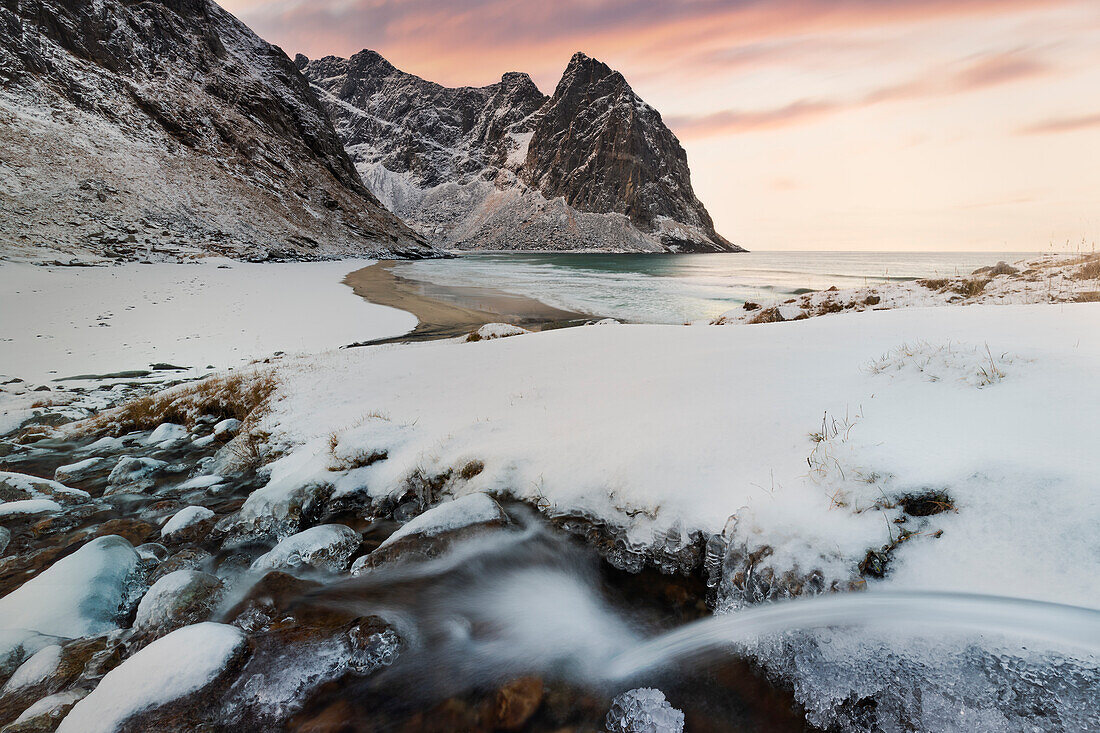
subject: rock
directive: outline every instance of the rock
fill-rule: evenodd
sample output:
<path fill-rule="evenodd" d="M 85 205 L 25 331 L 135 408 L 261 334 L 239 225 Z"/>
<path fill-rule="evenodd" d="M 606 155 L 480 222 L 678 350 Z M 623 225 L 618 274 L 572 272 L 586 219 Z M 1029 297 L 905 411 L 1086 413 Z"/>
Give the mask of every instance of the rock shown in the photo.
<path fill-rule="evenodd" d="M 456 541 L 506 524 L 507 516 L 494 499 L 483 493 L 474 493 L 435 506 L 409 521 L 392 534 L 371 553 L 358 559 L 351 568 L 351 574 L 356 575 L 395 559 L 426 558 L 438 556 Z"/>
<path fill-rule="evenodd" d="M 469 334 L 466 338 L 466 342 L 473 342 L 503 338 L 531 333 L 529 330 L 509 324 L 501 323 L 490 323 L 482 326 L 475 332 Z"/>
<path fill-rule="evenodd" d="M 495 729 L 509 731 L 520 730 L 534 714 L 541 704 L 544 690 L 541 678 L 535 677 L 523 677 L 507 683 L 498 690 L 493 710 Z"/>
<path fill-rule="evenodd" d="M 74 463 L 61 466 L 56 469 L 54 475 L 54 480 L 60 482 L 77 482 L 85 480 L 106 466 L 107 459 L 100 457 L 93 457 Z"/>
<path fill-rule="evenodd" d="M 0 526 L 0 557 L 2 557 L 11 539 L 11 531 L 6 527 Z"/>
<path fill-rule="evenodd" d="M 105 496 L 124 492 L 139 493 L 151 488 L 153 484 L 152 477 L 163 471 L 169 465 L 164 461 L 146 457 L 138 457 L 126 456 L 120 458 L 108 477 L 109 488 L 104 492 Z"/>
<path fill-rule="evenodd" d="M 188 430 L 184 426 L 171 423 L 163 423 L 156 428 L 152 432 L 143 442 L 147 445 L 154 445 L 163 448 L 167 447 L 188 437 Z"/>
<path fill-rule="evenodd" d="M 138 604 L 133 628 L 142 638 L 150 641 L 178 628 L 209 619 L 221 598 L 224 590 L 222 581 L 214 575 L 190 569 L 183 569 L 164 575 L 153 584 Z"/>
<path fill-rule="evenodd" d="M 4 626 L 32 630 L 44 634 L 72 638 L 97 634 L 114 629 L 125 614 L 138 557 L 129 542 L 119 536 L 107 536 L 92 540 L 75 552 L 59 560 L 12 592 L 0 599 L 0 619 L 4 619 Z"/>
<path fill-rule="evenodd" d="M 198 540 L 209 533 L 216 521 L 215 514 L 212 510 L 201 506 L 189 506 L 182 509 L 171 517 L 165 524 L 161 530 L 161 538 L 169 542 L 193 542 Z"/>
<path fill-rule="evenodd" d="M 58 482 L 13 472 L 0 471 L 0 501 L 10 502 L 34 499 L 48 499 L 63 505 L 73 505 L 83 503 L 89 500 L 90 496 L 87 492 L 65 486 Z"/>
<path fill-rule="evenodd" d="M 611 733 L 681 733 L 684 729 L 684 714 L 670 705 L 661 691 L 653 688 L 637 688 L 624 693 L 615 698 L 606 719 L 606 729 Z"/>
<path fill-rule="evenodd" d="M 58 727 L 58 733 L 112 733 L 122 727 L 132 730 L 164 730 L 157 713 L 175 703 L 194 698 L 226 676 L 248 651 L 247 639 L 240 630 L 231 626 L 206 622 L 181 628 L 155 641 L 106 674 L 93 691 L 74 706 Z"/>
<path fill-rule="evenodd" d="M 971 275 L 985 275 L 992 277 L 1003 275 L 1013 275 L 1017 274 L 1021 271 L 1003 261 L 999 261 L 996 265 L 979 268 L 973 271 Z"/>
<path fill-rule="evenodd" d="M 93 536 L 98 537 L 110 535 L 116 535 L 125 539 L 133 545 L 140 545 L 155 534 L 155 527 L 150 523 L 136 519 L 119 518 L 106 521 L 95 528 Z"/>
<path fill-rule="evenodd" d="M 233 418 L 229 418 L 221 421 L 214 425 L 213 431 L 213 435 L 216 439 L 224 441 L 233 437 L 239 430 L 241 426 L 241 421 Z"/>
<path fill-rule="evenodd" d="M 281 50 L 267 43 L 211 0 L 143 3 L 114 0 L 93 3 L 37 0 L 30 3 L 5 3 L 0 11 L 0 48 L 4 49 L 3 82 L 13 107 L 0 132 L 0 149 L 13 152 L 6 159 L 27 181 L 0 210 L 0 231 L 19 232 L 30 242 L 49 242 L 51 246 L 147 260 L 173 253 L 137 241 L 171 241 L 169 248 L 188 253 L 204 250 L 244 258 L 309 258 L 357 255 L 385 257 L 439 255 L 366 191 L 323 109 L 300 72 Z M 105 138 L 119 141 L 115 146 L 98 146 Z M 109 217 L 112 231 L 106 232 L 101 222 Z"/>
<path fill-rule="evenodd" d="M 0 503 L 0 519 L 10 519 L 26 517 L 41 514 L 58 513 L 62 511 L 61 505 L 54 501 L 47 499 L 27 499 L 29 500 L 12 501 Z"/>
<path fill-rule="evenodd" d="M 399 70 L 374 51 L 364 50 L 347 59 L 333 57 L 304 61 L 303 73 L 322 91 L 321 99 L 368 187 L 389 207 L 435 243 L 450 247 L 490 249 L 608 249 L 616 251 L 741 251 L 715 232 L 711 218 L 692 190 L 685 152 L 658 113 L 635 94 L 621 74 L 582 54 L 574 55 L 551 97 L 542 94 L 527 74 L 510 72 L 488 87 L 445 88 Z"/>
<path fill-rule="evenodd" d="M 149 577 L 149 582 L 154 583 L 162 577 L 172 572 L 183 569 L 201 569 L 211 561 L 213 556 L 209 552 L 193 547 L 187 547 L 172 555 L 162 562 Z"/>
<path fill-rule="evenodd" d="M 308 567 L 336 572 L 344 571 L 350 558 L 361 545 L 361 536 L 348 526 L 334 524 L 316 526 L 286 538 L 269 552 L 256 559 L 252 566 L 253 570 Z"/>
<path fill-rule="evenodd" d="M 39 700 L 28 707 L 11 723 L 0 729 L 0 733 L 53 733 L 60 722 L 76 703 L 88 694 L 88 691 L 80 688 L 75 688 L 70 690 L 49 695 Z"/>

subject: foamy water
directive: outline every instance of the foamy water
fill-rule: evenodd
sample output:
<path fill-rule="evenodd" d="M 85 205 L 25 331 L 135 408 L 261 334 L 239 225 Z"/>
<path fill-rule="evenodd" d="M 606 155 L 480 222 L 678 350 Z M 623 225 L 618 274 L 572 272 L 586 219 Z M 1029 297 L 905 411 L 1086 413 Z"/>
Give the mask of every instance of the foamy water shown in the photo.
<path fill-rule="evenodd" d="M 1029 253 L 758 252 L 741 254 L 659 255 L 543 254 L 470 254 L 451 260 L 433 260 L 399 263 L 393 271 L 402 277 L 449 286 L 488 287 L 533 298 L 562 309 L 641 323 L 677 323 L 713 317 L 750 301 L 763 301 L 793 296 L 808 289 L 847 288 L 906 279 L 967 275 L 978 267 L 1025 258 Z"/>

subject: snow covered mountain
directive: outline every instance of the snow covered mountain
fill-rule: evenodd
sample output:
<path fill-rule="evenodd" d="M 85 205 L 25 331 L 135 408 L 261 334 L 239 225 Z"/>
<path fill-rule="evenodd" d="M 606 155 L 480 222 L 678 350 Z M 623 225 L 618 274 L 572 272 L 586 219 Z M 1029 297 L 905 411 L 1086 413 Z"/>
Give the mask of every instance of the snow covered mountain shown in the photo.
<path fill-rule="evenodd" d="M 209 0 L 86 0 L 6 0 L 0 4 L 0 247 L 5 254 L 36 255 L 51 250 L 82 256 L 165 259 L 180 254 L 211 252 L 251 259 L 274 257 L 323 258 L 341 255 L 420 256 L 435 254 L 423 239 L 383 208 L 362 184 L 314 93 L 289 58 Z"/>
<path fill-rule="evenodd" d="M 483 87 L 447 88 L 399 70 L 375 52 L 366 49 L 348 59 L 329 56 L 315 61 L 300 55 L 294 60 L 315 88 L 366 185 L 387 206 L 436 245 L 458 249 L 519 250 L 702 251 L 743 251 L 716 233 L 709 214 L 693 192 L 685 151 L 656 111 L 637 96 L 620 73 L 581 53 L 574 54 L 552 97 L 542 94 L 527 74 L 508 72 L 498 83 Z"/>

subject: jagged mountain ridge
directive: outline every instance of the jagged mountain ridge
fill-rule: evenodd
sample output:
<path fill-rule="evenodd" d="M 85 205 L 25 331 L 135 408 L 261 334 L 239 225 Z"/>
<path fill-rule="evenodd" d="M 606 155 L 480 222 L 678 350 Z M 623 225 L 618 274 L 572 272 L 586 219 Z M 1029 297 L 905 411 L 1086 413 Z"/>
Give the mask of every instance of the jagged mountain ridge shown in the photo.
<path fill-rule="evenodd" d="M 542 94 L 527 74 L 511 72 L 490 86 L 448 88 L 399 70 L 374 51 L 365 50 L 347 59 L 331 56 L 311 61 L 300 54 L 295 61 L 315 88 L 366 185 L 389 208 L 435 243 L 448 248 L 502 250 L 743 251 L 716 233 L 711 218 L 692 190 L 686 154 L 657 111 L 637 97 L 621 74 L 580 52 L 572 57 L 552 97 Z"/>
<path fill-rule="evenodd" d="M 94 0 L 0 0 L 0 213 L 0 243 L 8 254 L 32 254 L 46 248 L 74 254 L 129 258 L 215 253 L 236 257 L 430 256 L 436 253 L 423 239 L 382 207 L 362 183 L 316 96 L 289 58 L 210 0 Z"/>

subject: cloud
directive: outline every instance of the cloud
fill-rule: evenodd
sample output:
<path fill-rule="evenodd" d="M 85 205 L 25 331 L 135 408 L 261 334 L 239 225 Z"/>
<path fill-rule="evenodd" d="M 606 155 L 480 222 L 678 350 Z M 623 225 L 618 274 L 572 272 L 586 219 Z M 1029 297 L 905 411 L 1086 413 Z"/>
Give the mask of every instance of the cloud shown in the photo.
<path fill-rule="evenodd" d="M 1100 128 L 1100 113 L 1087 115 L 1053 118 L 1038 122 L 1020 129 L 1019 134 L 1044 134 L 1072 132 L 1089 129 Z"/>
<path fill-rule="evenodd" d="M 348 55 L 368 47 L 378 51 L 401 67 L 447 84 L 482 83 L 497 79 L 503 71 L 519 69 L 531 72 L 538 82 L 552 84 L 571 52 L 580 49 L 618 65 L 630 75 L 651 73 L 672 61 L 680 63 L 695 49 L 711 54 L 709 64 L 744 65 L 769 54 L 770 49 L 721 51 L 743 45 L 799 37 L 807 43 L 820 43 L 823 34 L 956 17 L 997 16 L 1028 9 L 1064 4 L 1072 0 L 719 0 L 501 0 L 221 0 L 266 38 L 294 53 Z"/>
<path fill-rule="evenodd" d="M 816 99 L 803 99 L 775 108 L 763 110 L 728 110 L 696 116 L 668 117 L 669 127 L 684 137 L 703 137 L 720 134 L 755 132 L 814 122 L 829 115 L 885 103 L 973 92 L 1028 79 L 1051 72 L 1052 68 L 1042 60 L 1023 51 L 1017 50 L 986 55 L 955 69 L 936 68 L 917 78 L 876 88 L 853 98 L 832 100 Z"/>

